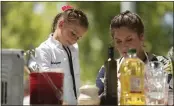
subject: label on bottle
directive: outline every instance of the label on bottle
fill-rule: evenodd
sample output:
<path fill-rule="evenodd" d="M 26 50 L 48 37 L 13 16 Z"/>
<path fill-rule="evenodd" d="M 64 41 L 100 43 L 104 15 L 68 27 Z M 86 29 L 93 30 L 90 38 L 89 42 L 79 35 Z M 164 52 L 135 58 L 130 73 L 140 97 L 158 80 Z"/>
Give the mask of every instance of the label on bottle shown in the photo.
<path fill-rule="evenodd" d="M 132 76 L 130 79 L 130 92 L 133 93 L 141 93 L 141 78 L 139 77 Z"/>

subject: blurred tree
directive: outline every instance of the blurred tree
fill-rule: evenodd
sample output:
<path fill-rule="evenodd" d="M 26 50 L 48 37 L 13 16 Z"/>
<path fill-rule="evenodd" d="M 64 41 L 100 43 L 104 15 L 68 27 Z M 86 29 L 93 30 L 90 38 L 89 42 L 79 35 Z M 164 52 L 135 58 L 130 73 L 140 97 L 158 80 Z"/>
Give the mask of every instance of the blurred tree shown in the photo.
<path fill-rule="evenodd" d="M 116 15 L 120 13 L 120 2 L 91 2 L 86 2 L 42 2 L 1 2 L 2 7 L 1 11 L 2 17 L 2 48 L 19 48 L 27 50 L 31 44 L 36 47 L 47 38 L 49 33 L 50 33 L 52 21 L 54 17 L 57 13 L 61 11 L 60 7 L 67 3 L 76 7 L 82 10 L 88 15 L 89 21 L 90 26 L 86 36 L 79 41 L 80 57 L 81 73 L 81 77 L 83 84 L 89 82 L 95 83 L 96 76 L 100 67 L 104 62 L 107 58 L 107 47 L 111 42 L 111 38 L 109 30 L 110 20 Z M 136 7 L 137 5 L 137 12 L 142 18 L 145 25 L 145 35 L 146 41 L 145 43 L 147 51 L 160 55 L 165 55 L 169 49 L 171 45 L 169 41 L 169 34 L 173 35 L 172 30 L 170 33 L 167 27 L 162 27 L 162 18 L 166 12 L 173 12 L 173 2 L 137 2 Z M 119 56 L 116 50 L 116 57 Z M 40 11 L 36 10 L 39 8 Z"/>
<path fill-rule="evenodd" d="M 51 29 L 52 20 L 56 14 L 56 10 L 53 9 L 57 7 L 56 6 L 54 3 L 48 3 L 50 4 L 52 5 L 52 9 L 42 14 L 39 14 L 37 11 L 39 10 L 34 10 L 37 4 L 42 4 L 44 9 L 44 7 L 45 5 L 49 8 L 49 4 L 48 6 L 47 3 L 41 2 L 2 2 L 2 48 L 16 48 L 25 49 L 23 50 L 29 49 L 32 44 L 34 47 L 38 46 L 41 42 L 45 40 L 49 33 L 50 33 Z"/>
<path fill-rule="evenodd" d="M 145 34 L 147 50 L 158 55 L 165 55 L 166 53 L 169 49 L 171 45 L 171 42 L 169 42 L 169 39 L 174 39 L 169 37 L 173 36 L 173 31 L 170 30 L 170 32 L 168 31 L 169 27 L 162 27 L 162 20 L 165 14 L 165 13 L 169 12 L 173 12 L 173 3 L 171 2 L 137 2 L 137 12 L 142 18 L 144 22 L 145 26 Z"/>

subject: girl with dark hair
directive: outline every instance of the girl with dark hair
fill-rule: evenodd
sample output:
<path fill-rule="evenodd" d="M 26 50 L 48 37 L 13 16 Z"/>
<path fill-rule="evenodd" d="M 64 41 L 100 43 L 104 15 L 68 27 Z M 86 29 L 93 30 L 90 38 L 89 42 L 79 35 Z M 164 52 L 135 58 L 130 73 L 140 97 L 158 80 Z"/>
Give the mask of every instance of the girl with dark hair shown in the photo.
<path fill-rule="evenodd" d="M 117 64 L 118 79 L 120 74 L 118 71 L 121 63 L 127 55 L 128 50 L 131 48 L 132 48 L 136 49 L 138 58 L 139 58 L 146 64 L 151 61 L 160 61 L 163 65 L 164 70 L 170 73 L 172 72 L 172 68 L 170 64 L 171 60 L 168 58 L 164 56 L 159 56 L 149 53 L 144 50 L 144 25 L 141 19 L 138 15 L 127 10 L 127 11 L 121 13 L 117 15 L 111 20 L 110 29 L 111 35 L 114 42 L 114 46 L 116 50 L 118 50 L 119 53 L 121 57 L 117 59 L 116 58 Z M 99 95 L 105 94 L 104 91 L 104 82 L 102 81 L 104 78 L 105 71 L 105 67 L 103 66 L 102 66 L 99 71 L 96 81 L 96 84 L 99 89 Z M 120 84 L 119 79 L 118 81 L 118 101 L 120 101 L 120 93 L 121 87 L 120 89 Z M 108 104 L 107 101 L 103 100 L 101 100 L 101 104 Z"/>

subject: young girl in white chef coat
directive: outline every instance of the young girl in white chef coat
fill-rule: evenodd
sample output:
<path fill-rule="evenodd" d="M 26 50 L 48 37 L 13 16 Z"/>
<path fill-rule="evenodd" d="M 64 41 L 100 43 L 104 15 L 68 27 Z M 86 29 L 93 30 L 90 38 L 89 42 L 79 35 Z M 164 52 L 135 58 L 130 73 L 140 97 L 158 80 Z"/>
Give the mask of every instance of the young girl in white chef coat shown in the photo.
<path fill-rule="evenodd" d="M 82 37 L 84 36 L 88 29 L 88 20 L 86 14 L 80 10 L 72 8 L 71 6 L 66 6 L 62 7 L 63 12 L 56 15 L 53 22 L 52 29 L 52 33 L 50 34 L 48 39 L 39 45 L 40 46 L 35 49 L 35 60 L 31 60 L 29 66 L 31 68 L 34 66 L 33 63 L 37 63 L 40 71 L 50 71 L 50 69 L 62 68 L 64 72 L 64 78 L 63 97 L 63 101 L 67 103 L 69 105 L 76 105 L 77 103 L 77 98 L 79 94 L 80 80 L 80 76 L 79 57 L 79 53 L 77 41 Z"/>

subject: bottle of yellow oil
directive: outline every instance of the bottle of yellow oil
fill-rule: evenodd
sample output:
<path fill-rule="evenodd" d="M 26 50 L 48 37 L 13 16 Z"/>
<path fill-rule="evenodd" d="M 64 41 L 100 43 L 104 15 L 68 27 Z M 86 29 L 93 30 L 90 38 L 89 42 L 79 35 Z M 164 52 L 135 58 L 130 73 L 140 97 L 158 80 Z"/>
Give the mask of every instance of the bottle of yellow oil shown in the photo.
<path fill-rule="evenodd" d="M 120 76 L 121 88 L 121 94 L 120 105 L 145 105 L 144 85 L 144 64 L 136 55 L 136 49 L 129 49 L 128 53 L 128 57 L 124 59 L 124 61 L 122 62 L 119 70 L 121 74 Z"/>

